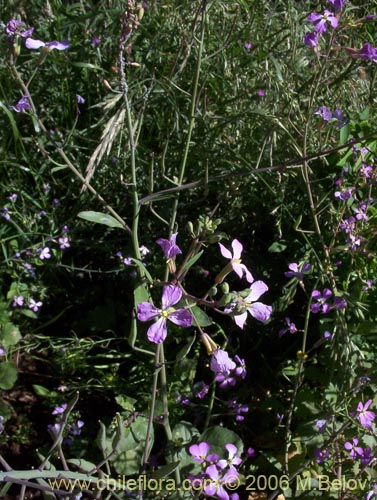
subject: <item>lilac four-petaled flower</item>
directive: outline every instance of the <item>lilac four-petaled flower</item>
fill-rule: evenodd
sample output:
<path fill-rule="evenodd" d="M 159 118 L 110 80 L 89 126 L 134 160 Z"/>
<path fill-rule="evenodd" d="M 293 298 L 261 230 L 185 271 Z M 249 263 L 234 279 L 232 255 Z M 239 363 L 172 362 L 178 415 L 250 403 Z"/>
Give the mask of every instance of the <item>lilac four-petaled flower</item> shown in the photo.
<path fill-rule="evenodd" d="M 190 327 L 192 324 L 192 314 L 187 310 L 182 308 L 176 310 L 173 306 L 181 300 L 182 296 L 182 290 L 177 286 L 173 285 L 169 285 L 164 288 L 162 296 L 162 308 L 160 309 L 148 302 L 143 302 L 137 305 L 137 316 L 140 321 L 149 321 L 155 318 L 159 319 L 151 325 L 147 332 L 147 336 L 150 341 L 157 344 L 162 343 L 165 339 L 167 335 L 167 329 L 166 324 L 168 320 L 179 326 L 186 327 Z"/>
<path fill-rule="evenodd" d="M 29 95 L 26 94 L 19 100 L 15 106 L 9 106 L 9 110 L 10 109 L 18 113 L 25 111 L 31 110 L 33 108 L 32 107 L 29 101 Z"/>
<path fill-rule="evenodd" d="M 311 267 L 309 263 L 305 263 L 303 264 L 299 267 L 297 263 L 289 263 L 288 267 L 290 271 L 284 272 L 284 276 L 288 278 L 292 278 L 293 277 L 302 280 L 306 272 L 310 271 Z"/>
<path fill-rule="evenodd" d="M 245 265 L 241 263 L 241 255 L 243 250 L 243 246 L 237 239 L 233 239 L 232 244 L 233 254 L 220 243 L 219 242 L 220 249 L 222 256 L 230 260 L 230 266 L 237 275 L 241 278 L 245 275 L 246 279 L 249 283 L 253 283 L 253 277 L 250 272 Z M 228 269 L 226 273 L 223 277 L 221 272 L 220 274 L 223 279 L 229 270 Z"/>
<path fill-rule="evenodd" d="M 250 287 L 250 292 L 245 299 L 240 299 L 240 306 L 244 309 L 241 313 L 234 316 L 234 321 L 242 330 L 247 318 L 247 313 L 259 321 L 263 322 L 267 321 L 270 317 L 272 312 L 272 307 L 264 304 L 260 302 L 256 302 L 260 297 L 263 294 L 268 290 L 268 286 L 264 282 L 259 280 L 253 283 Z"/>
<path fill-rule="evenodd" d="M 313 24 L 314 24 L 314 28 L 316 32 L 320 34 L 324 33 L 327 29 L 327 22 L 329 22 L 334 29 L 338 26 L 338 20 L 336 16 L 329 10 L 325 10 L 323 14 L 311 13 L 308 17 L 308 21 Z"/>
<path fill-rule="evenodd" d="M 180 248 L 177 246 L 176 242 L 176 238 L 178 233 L 175 233 L 171 235 L 170 239 L 165 239 L 161 238 L 156 241 L 158 245 L 160 245 L 167 259 L 171 259 L 175 257 L 177 255 L 182 253 Z"/>
<path fill-rule="evenodd" d="M 372 424 L 375 418 L 375 413 L 367 409 L 369 408 L 369 407 L 372 403 L 372 399 L 370 399 L 364 404 L 361 402 L 358 403 L 357 410 L 356 410 L 358 414 L 357 417 L 363 427 L 368 428 L 372 428 Z"/>
<path fill-rule="evenodd" d="M 327 303 L 327 301 L 333 294 L 331 290 L 327 288 L 325 288 L 322 293 L 318 290 L 314 290 L 312 293 L 312 297 L 316 302 L 311 304 L 310 308 L 312 313 L 317 313 L 321 311 L 324 314 L 328 313 L 331 307 L 331 305 Z"/>
<path fill-rule="evenodd" d="M 56 41 L 56 40 L 49 42 L 44 42 L 40 40 L 29 38 L 27 38 L 25 42 L 25 46 L 29 49 L 36 50 L 42 47 L 46 47 L 51 50 L 54 49 L 61 51 L 68 49 L 70 45 L 69 41 L 66 39 L 61 42 Z"/>

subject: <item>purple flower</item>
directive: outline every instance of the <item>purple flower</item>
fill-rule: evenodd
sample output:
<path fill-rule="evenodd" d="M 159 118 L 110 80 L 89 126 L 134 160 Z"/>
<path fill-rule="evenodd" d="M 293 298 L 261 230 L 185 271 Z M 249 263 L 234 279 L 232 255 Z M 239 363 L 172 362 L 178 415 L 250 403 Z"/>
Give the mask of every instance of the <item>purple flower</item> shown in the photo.
<path fill-rule="evenodd" d="M 257 95 L 260 97 L 264 97 L 266 93 L 264 89 L 258 89 L 257 91 Z"/>
<path fill-rule="evenodd" d="M 249 51 L 254 47 L 254 44 L 250 42 L 245 42 L 244 44 L 244 48 Z"/>
<path fill-rule="evenodd" d="M 243 405 L 240 403 L 238 403 L 238 398 L 233 398 L 232 400 L 228 401 L 228 407 L 234 410 L 235 410 L 236 417 L 235 418 L 237 422 L 239 422 L 243 421 L 245 417 L 241 414 L 243 413 L 247 413 L 249 411 L 249 407 L 247 405 Z"/>
<path fill-rule="evenodd" d="M 16 193 L 14 193 L 6 198 L 8 199 L 8 200 L 12 202 L 15 202 L 17 200 L 18 196 Z"/>
<path fill-rule="evenodd" d="M 63 414 L 67 407 L 67 403 L 63 403 L 59 406 L 56 406 L 53 411 L 52 414 L 53 415 L 59 415 Z"/>
<path fill-rule="evenodd" d="M 209 390 L 209 386 L 204 382 L 203 381 L 196 383 L 193 388 L 194 393 L 197 398 L 202 399 L 205 397 Z"/>
<path fill-rule="evenodd" d="M 325 106 L 321 106 L 314 114 L 319 116 L 325 121 L 331 121 L 332 117 L 332 113 L 330 109 L 329 108 Z"/>
<path fill-rule="evenodd" d="M 226 459 L 219 460 L 217 464 L 220 469 L 224 469 L 227 467 L 237 466 L 241 464 L 242 463 L 242 459 L 236 455 L 239 453 L 237 447 L 233 444 L 230 443 L 225 445 L 225 447 L 228 452 L 228 459 L 224 460 Z"/>
<path fill-rule="evenodd" d="M 357 410 L 356 410 L 358 413 L 357 417 L 359 420 L 362 426 L 366 428 L 372 428 L 372 424 L 374 420 L 375 416 L 375 413 L 371 411 L 367 411 L 367 410 L 372 403 L 372 398 L 365 403 L 365 405 L 361 402 L 358 403 Z"/>
<path fill-rule="evenodd" d="M 100 45 L 101 41 L 100 37 L 94 36 L 91 38 L 91 42 L 92 46 L 96 47 Z"/>
<path fill-rule="evenodd" d="M 360 459 L 362 465 L 371 466 L 377 462 L 377 458 L 375 457 L 373 452 L 371 448 L 368 445 L 364 450 L 363 448 L 363 453 Z"/>
<path fill-rule="evenodd" d="M 235 322 L 242 330 L 247 318 L 247 313 L 259 321 L 263 322 L 267 321 L 270 317 L 272 313 L 272 307 L 264 304 L 260 302 L 254 302 L 263 294 L 268 290 L 268 286 L 262 281 L 255 281 L 251 286 L 249 295 L 245 299 L 239 298 L 238 300 L 239 302 L 238 307 L 242 310 L 241 314 L 237 314 L 233 317 Z"/>
<path fill-rule="evenodd" d="M 69 431 L 69 433 L 73 436 L 78 436 L 81 434 L 81 430 L 84 425 L 85 425 L 83 421 L 81 420 L 76 420 L 78 421 L 74 423 L 70 426 Z"/>
<path fill-rule="evenodd" d="M 32 298 L 30 298 L 29 301 L 29 306 L 28 304 L 29 309 L 33 310 L 34 312 L 38 312 L 39 308 L 42 307 L 43 303 L 42 301 L 36 301 Z"/>
<path fill-rule="evenodd" d="M 304 44 L 309 47 L 317 47 L 319 38 L 318 39 L 318 34 L 311 32 L 307 32 L 303 39 Z"/>
<path fill-rule="evenodd" d="M 213 354 L 211 358 L 210 365 L 210 369 L 217 374 L 221 374 L 225 376 L 229 375 L 236 367 L 235 362 L 230 359 L 229 355 L 225 350 L 217 349 Z"/>
<path fill-rule="evenodd" d="M 202 442 L 198 444 L 190 446 L 189 451 L 194 460 L 200 463 L 211 461 L 214 461 L 218 459 L 218 456 L 214 454 L 210 455 L 208 453 L 210 449 L 210 445 L 206 442 Z"/>
<path fill-rule="evenodd" d="M 316 460 L 317 463 L 319 464 L 323 463 L 326 459 L 330 457 L 330 453 L 328 449 L 323 450 L 316 448 L 314 452 L 314 456 Z"/>
<path fill-rule="evenodd" d="M 372 490 L 369 491 L 366 497 L 366 500 L 372 500 L 373 498 L 377 498 L 377 483 L 375 483 Z"/>
<path fill-rule="evenodd" d="M 215 465 L 211 465 L 205 469 L 207 476 L 213 480 L 209 483 L 205 481 L 204 491 L 206 495 L 211 496 L 216 496 L 220 500 L 229 500 L 229 495 L 224 487 L 228 484 L 234 483 L 238 475 L 237 470 L 231 467 L 223 474 Z"/>
<path fill-rule="evenodd" d="M 58 240 L 59 244 L 61 249 L 65 249 L 70 247 L 70 241 L 68 237 L 66 236 L 62 237 L 61 236 Z"/>
<path fill-rule="evenodd" d="M 175 233 L 171 235 L 170 239 L 165 239 L 161 238 L 157 240 L 157 244 L 160 245 L 167 259 L 171 259 L 175 257 L 177 255 L 182 253 L 180 249 L 176 244 L 176 238 L 178 233 Z"/>
<path fill-rule="evenodd" d="M 245 265 L 241 263 L 241 256 L 243 249 L 242 245 L 237 239 L 233 239 L 232 244 L 233 254 L 220 243 L 219 244 L 221 253 L 224 258 L 230 259 L 230 263 L 224 269 L 215 279 L 216 283 L 221 283 L 227 274 L 232 270 L 241 278 L 242 278 L 245 273 L 246 280 L 250 283 L 254 282 L 253 281 L 253 277 Z"/>
<path fill-rule="evenodd" d="M 341 11 L 343 8 L 346 2 L 346 0 L 328 0 L 330 5 L 337 11 Z"/>
<path fill-rule="evenodd" d="M 332 335 L 329 331 L 325 331 L 323 334 L 323 339 L 326 340 L 330 340 L 332 339 Z"/>
<path fill-rule="evenodd" d="M 347 442 L 344 444 L 344 448 L 350 453 L 350 458 L 354 460 L 355 459 L 356 459 L 358 455 L 361 456 L 363 455 L 363 450 L 362 448 L 357 446 L 359 441 L 357 438 L 353 438 L 352 443 L 351 442 Z"/>
<path fill-rule="evenodd" d="M 308 21 L 313 24 L 314 24 L 314 28 L 316 32 L 320 34 L 324 33 L 327 29 L 327 22 L 329 22 L 333 28 L 336 28 L 338 24 L 338 20 L 333 13 L 328 10 L 324 10 L 324 14 L 311 13 L 308 17 Z"/>
<path fill-rule="evenodd" d="M 15 307 L 22 307 L 24 304 L 24 298 L 25 297 L 21 296 L 14 295 L 13 298 L 13 302 L 12 306 Z"/>
<path fill-rule="evenodd" d="M 326 430 L 327 420 L 325 419 L 320 419 L 315 422 L 315 426 L 320 434 L 323 434 Z"/>
<path fill-rule="evenodd" d="M 290 318 L 286 317 L 285 319 L 286 325 L 287 323 L 287 328 L 280 330 L 278 334 L 279 338 L 283 336 L 285 333 L 289 332 L 292 334 L 296 333 L 297 331 L 296 325 L 295 324 L 291 322 Z"/>
<path fill-rule="evenodd" d="M 66 39 L 62 41 L 64 42 L 59 42 L 55 40 L 50 42 L 43 42 L 43 41 L 30 38 L 26 38 L 25 46 L 29 49 L 36 50 L 40 48 L 41 47 L 46 47 L 51 50 L 56 49 L 60 51 L 62 51 L 68 49 L 70 45 L 69 41 Z"/>
<path fill-rule="evenodd" d="M 373 172 L 373 167 L 370 165 L 366 165 L 364 162 L 360 169 L 360 172 L 363 177 L 367 178 L 371 178 L 371 176 Z"/>
<path fill-rule="evenodd" d="M 38 250 L 40 253 L 39 257 L 41 260 L 50 259 L 51 257 L 50 251 L 49 247 L 45 247 L 42 249 L 38 249 Z"/>
<path fill-rule="evenodd" d="M 339 129 L 346 125 L 348 123 L 348 119 L 343 113 L 340 108 L 336 108 L 333 114 L 333 117 L 331 117 L 337 121 L 336 127 Z"/>
<path fill-rule="evenodd" d="M 84 104 L 85 102 L 85 100 L 81 95 L 77 94 L 76 95 L 76 102 L 79 104 Z"/>
<path fill-rule="evenodd" d="M 221 389 L 225 389 L 229 387 L 234 387 L 236 384 L 236 379 L 232 376 L 228 374 L 218 373 L 215 378 L 216 382 L 218 382 Z"/>
<path fill-rule="evenodd" d="M 139 250 L 142 258 L 144 258 L 148 253 L 149 255 L 150 251 L 146 246 L 142 245 L 143 246 L 140 246 Z"/>
<path fill-rule="evenodd" d="M 366 281 L 366 285 L 362 288 L 362 291 L 367 291 L 371 288 L 373 284 L 373 280 L 369 279 Z"/>
<path fill-rule="evenodd" d="M 246 452 L 247 456 L 250 457 L 254 457 L 256 456 L 256 452 L 254 448 L 250 447 L 249 447 Z"/>
<path fill-rule="evenodd" d="M 301 280 L 303 279 L 305 274 L 309 271 L 311 267 L 309 263 L 304 263 L 300 266 L 300 270 L 297 263 L 292 263 L 287 266 L 291 270 L 289 271 L 284 273 L 284 277 L 290 278 L 294 277 Z"/>
<path fill-rule="evenodd" d="M 314 290 L 312 293 L 312 298 L 317 301 L 316 303 L 312 303 L 310 307 L 312 313 L 317 313 L 321 311 L 324 315 L 325 314 L 330 311 L 330 306 L 327 302 L 327 301 L 333 294 L 331 290 L 327 288 L 325 288 L 322 293 L 318 290 Z"/>
<path fill-rule="evenodd" d="M 247 372 L 246 367 L 245 360 L 240 358 L 238 355 L 235 355 L 234 359 L 236 363 L 238 366 L 235 368 L 234 373 L 239 377 L 243 379 L 245 379 Z"/>
<path fill-rule="evenodd" d="M 180 288 L 174 285 L 169 285 L 164 288 L 162 296 L 162 309 L 157 308 L 148 302 L 143 302 L 137 305 L 137 316 L 140 321 L 149 321 L 156 317 L 160 318 L 150 326 L 147 333 L 148 339 L 154 343 L 162 343 L 165 339 L 167 335 L 167 329 L 166 325 L 167 319 L 177 325 L 184 327 L 190 327 L 192 323 L 192 316 L 190 312 L 185 309 L 180 309 L 176 310 L 173 306 L 181 300 L 182 292 Z"/>
<path fill-rule="evenodd" d="M 335 297 L 334 298 L 334 307 L 338 310 L 339 310 L 343 309 L 347 307 L 347 301 L 341 297 L 337 296 Z"/>
<path fill-rule="evenodd" d="M 361 58 L 367 60 L 372 60 L 373 62 L 377 62 L 377 48 L 373 47 L 372 47 L 370 43 L 365 43 L 361 49 L 352 54 L 352 57 L 357 58 Z"/>
<path fill-rule="evenodd" d="M 343 191 L 336 191 L 334 194 L 335 197 L 340 199 L 343 201 L 345 201 L 351 198 L 354 190 L 356 189 L 353 187 L 350 188 L 345 188 L 341 190 Z"/>
<path fill-rule="evenodd" d="M 24 38 L 29 37 L 32 33 L 34 29 L 35 28 L 30 28 L 26 30 L 25 31 L 26 25 L 25 23 L 21 21 L 16 19 L 11 19 L 13 20 L 8 21 L 5 28 L 5 31 L 8 36 L 9 37 L 13 38 L 14 36 L 18 35 Z"/>
<path fill-rule="evenodd" d="M 9 106 L 9 110 L 10 109 L 18 113 L 25 111 L 31 110 L 33 108 L 32 107 L 28 99 L 29 95 L 25 95 L 17 102 L 16 106 Z"/>

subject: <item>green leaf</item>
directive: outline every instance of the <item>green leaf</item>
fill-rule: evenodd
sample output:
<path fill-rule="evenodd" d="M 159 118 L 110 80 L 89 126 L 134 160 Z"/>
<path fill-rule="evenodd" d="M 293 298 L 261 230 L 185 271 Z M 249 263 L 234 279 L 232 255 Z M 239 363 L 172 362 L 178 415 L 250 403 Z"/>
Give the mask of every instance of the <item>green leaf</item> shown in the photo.
<path fill-rule="evenodd" d="M 60 396 L 59 395 L 56 391 L 52 391 L 42 386 L 37 384 L 33 384 L 33 388 L 35 393 L 39 396 L 45 398 L 52 399 L 56 399 Z"/>
<path fill-rule="evenodd" d="M 100 421 L 99 422 L 100 428 L 97 434 L 96 441 L 96 443 L 98 447 L 104 455 L 106 454 L 107 442 L 106 438 L 107 430 L 105 425 Z"/>
<path fill-rule="evenodd" d="M 348 123 L 347 124 L 343 126 L 340 130 L 339 145 L 342 145 L 346 143 L 349 137 L 350 133 L 350 127 Z"/>
<path fill-rule="evenodd" d="M 203 250 L 202 250 L 188 260 L 184 266 L 183 270 L 187 271 L 188 270 L 198 261 L 203 253 Z"/>
<path fill-rule="evenodd" d="M 0 364 L 0 389 L 7 390 L 12 388 L 17 379 L 17 369 L 14 363 L 7 361 L 5 361 Z"/>
<path fill-rule="evenodd" d="M 0 333 L 0 342 L 4 348 L 15 345 L 18 343 L 21 338 L 21 335 L 17 326 L 10 322 L 7 322 L 6 324 L 2 326 Z"/>
<path fill-rule="evenodd" d="M 194 425 L 189 422 L 182 421 L 173 427 L 172 432 L 172 441 L 175 445 L 180 447 L 192 442 L 194 437 L 200 434 L 198 430 Z"/>
<path fill-rule="evenodd" d="M 124 395 L 120 395 L 116 397 L 115 398 L 115 399 L 118 405 L 122 407 L 123 409 L 128 411 L 131 412 L 135 411 L 135 404 L 137 400 L 131 397 Z"/>
<path fill-rule="evenodd" d="M 229 443 L 236 446 L 238 451 L 238 455 L 241 455 L 243 451 L 243 443 L 240 437 L 234 432 L 224 427 L 216 426 L 207 429 L 200 437 L 200 441 L 208 442 L 211 446 L 211 453 L 214 453 L 218 454 L 220 458 L 227 458 L 227 452 L 224 446 Z"/>
<path fill-rule="evenodd" d="M 101 212 L 91 211 L 83 211 L 78 214 L 78 217 L 88 221 L 105 225 L 109 227 L 113 228 L 117 227 L 118 228 L 124 229 L 124 225 L 122 224 L 116 219 L 112 216 Z"/>
<path fill-rule="evenodd" d="M 282 75 L 280 67 L 276 59 L 270 53 L 270 58 L 273 63 L 275 67 L 276 72 L 278 80 L 281 81 L 283 81 L 284 80 Z"/>
<path fill-rule="evenodd" d="M 201 327 L 205 327 L 209 326 L 213 324 L 213 322 L 207 314 L 197 306 L 193 306 L 195 307 L 190 308 L 190 310 L 195 319 L 197 324 Z M 194 323 L 195 325 L 195 320 Z"/>
<path fill-rule="evenodd" d="M 284 251 L 287 247 L 287 245 L 282 239 L 281 241 L 275 242 L 268 248 L 268 252 L 273 253 L 280 253 Z"/>
<path fill-rule="evenodd" d="M 153 279 L 143 262 L 141 260 L 133 258 L 130 258 L 131 261 L 136 264 L 137 267 L 139 268 L 141 276 L 147 278 L 147 279 L 151 284 L 153 283 Z M 143 285 L 144 287 L 146 286 L 144 285 Z"/>
<path fill-rule="evenodd" d="M 162 479 L 168 476 L 177 469 L 181 462 L 178 461 L 165 465 L 161 467 L 151 475 L 152 478 L 157 480 Z"/>
<path fill-rule="evenodd" d="M 90 462 L 83 459 L 67 459 L 66 462 L 76 466 L 79 470 L 84 472 L 88 472 L 92 471 L 96 469 L 96 465 Z"/>
<path fill-rule="evenodd" d="M 177 362 L 187 356 L 190 351 L 192 346 L 194 343 L 196 339 L 196 338 L 195 334 L 192 339 L 189 340 L 179 351 L 176 356 L 176 360 Z"/>

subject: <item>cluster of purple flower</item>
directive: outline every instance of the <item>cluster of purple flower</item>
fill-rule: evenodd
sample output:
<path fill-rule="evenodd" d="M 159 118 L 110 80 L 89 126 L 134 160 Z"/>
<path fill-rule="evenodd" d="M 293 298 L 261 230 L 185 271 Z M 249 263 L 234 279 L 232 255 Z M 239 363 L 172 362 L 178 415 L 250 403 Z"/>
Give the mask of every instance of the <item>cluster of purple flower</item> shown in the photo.
<path fill-rule="evenodd" d="M 329 289 L 325 288 L 322 293 L 318 290 L 314 290 L 312 293 L 312 299 L 317 302 L 312 303 L 310 307 L 312 313 L 316 314 L 320 312 L 324 314 L 328 313 L 331 309 L 335 309 L 339 310 L 343 309 L 348 306 L 346 300 L 341 297 L 337 296 L 334 297 L 333 305 L 326 302 L 333 296 L 333 292 Z"/>
<path fill-rule="evenodd" d="M 238 493 L 228 493 L 225 487 L 230 486 L 234 491 L 234 486 L 238 481 L 239 473 L 236 468 L 242 463 L 242 459 L 238 455 L 237 447 L 233 444 L 229 443 L 225 445 L 228 455 L 228 459 L 219 459 L 218 454 L 210 454 L 210 444 L 206 442 L 202 442 L 198 444 L 190 446 L 189 451 L 193 459 L 201 464 L 202 471 L 198 476 L 190 475 L 189 479 L 191 482 L 192 488 L 195 493 L 202 492 L 206 495 L 212 497 L 216 497 L 222 500 L 239 500 Z"/>
<path fill-rule="evenodd" d="M 42 307 L 43 303 L 42 301 L 37 301 L 31 297 L 30 297 L 28 301 L 28 308 L 35 312 L 38 312 L 41 307 Z M 20 295 L 21 296 L 14 295 L 13 297 L 13 301 L 12 306 L 15 307 L 25 307 L 27 302 L 24 296 Z"/>
<path fill-rule="evenodd" d="M 56 406 L 52 412 L 52 415 L 56 416 L 60 420 L 54 424 L 50 424 L 47 428 L 52 438 L 55 440 L 62 428 L 62 424 L 61 420 L 63 415 L 67 408 L 67 403 L 63 403 L 60 405 Z M 85 424 L 82 420 L 78 419 L 68 426 L 67 430 L 68 436 L 64 439 L 64 443 L 71 446 L 73 442 L 73 438 L 79 436 L 81 433 L 82 429 Z"/>
<path fill-rule="evenodd" d="M 234 362 L 226 351 L 217 348 L 212 355 L 210 363 L 210 368 L 216 375 L 216 380 L 221 388 L 226 388 L 236 386 L 236 377 L 243 379 L 246 377 L 246 370 L 245 361 L 236 354 Z"/>
<path fill-rule="evenodd" d="M 327 106 L 323 105 L 323 106 L 319 107 L 315 113 L 314 114 L 321 117 L 323 121 L 327 122 L 334 121 L 337 128 L 339 129 L 346 125 L 348 122 L 348 118 L 345 116 L 340 108 L 336 108 L 334 112 L 331 111 Z"/>
<path fill-rule="evenodd" d="M 335 11 L 335 13 L 325 9 L 323 14 L 315 13 L 311 13 L 308 17 L 308 21 L 314 25 L 314 32 L 308 32 L 304 37 L 304 44 L 310 47 L 317 47 L 318 45 L 320 35 L 327 31 L 328 23 L 330 24 L 332 28 L 336 28 L 338 25 L 339 15 L 338 15 L 343 8 L 345 4 L 345 0 L 327 0 L 331 6 Z"/>
<path fill-rule="evenodd" d="M 347 203 L 347 207 L 351 210 L 342 220 L 339 227 L 345 233 L 346 243 L 350 251 L 354 252 L 358 251 L 365 252 L 365 245 L 367 241 L 362 235 L 362 231 L 369 223 L 368 210 L 374 199 L 369 196 L 371 186 L 376 182 L 375 175 L 375 168 L 371 165 L 367 164 L 366 159 L 368 151 L 354 147 L 354 153 L 361 152 L 361 165 L 358 171 L 357 185 L 345 185 L 346 178 L 349 173 L 349 168 L 344 168 L 340 176 L 336 179 L 335 184 L 338 188 L 334 194 L 335 198 Z M 364 187 L 368 188 L 367 200 L 357 200 L 356 198 L 362 191 Z"/>

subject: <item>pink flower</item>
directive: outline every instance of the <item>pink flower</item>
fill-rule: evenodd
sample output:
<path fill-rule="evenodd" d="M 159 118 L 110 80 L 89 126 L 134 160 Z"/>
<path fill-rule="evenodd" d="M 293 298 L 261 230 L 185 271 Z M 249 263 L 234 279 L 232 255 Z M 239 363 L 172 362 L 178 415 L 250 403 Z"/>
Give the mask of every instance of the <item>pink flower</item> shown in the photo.
<path fill-rule="evenodd" d="M 233 239 L 232 244 L 233 254 L 220 243 L 219 242 L 220 249 L 222 256 L 230 260 L 229 265 L 217 276 L 215 281 L 218 283 L 222 282 L 228 273 L 233 270 L 241 279 L 245 273 L 246 280 L 250 283 L 254 281 L 253 277 L 250 272 L 245 265 L 241 263 L 241 255 L 243 250 L 243 246 L 237 239 Z"/>

